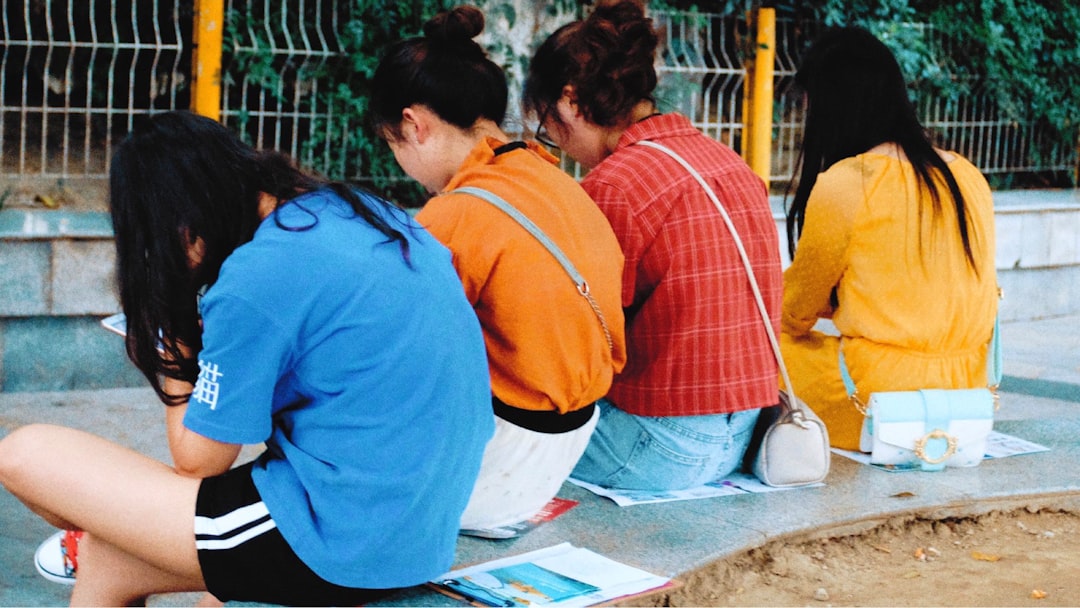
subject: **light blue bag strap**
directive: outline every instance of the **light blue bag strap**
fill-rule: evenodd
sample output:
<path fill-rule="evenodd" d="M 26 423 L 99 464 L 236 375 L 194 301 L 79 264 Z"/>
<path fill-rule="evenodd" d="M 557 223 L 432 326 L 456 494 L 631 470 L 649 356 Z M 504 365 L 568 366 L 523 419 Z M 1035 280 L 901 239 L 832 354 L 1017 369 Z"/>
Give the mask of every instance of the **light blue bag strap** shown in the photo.
<path fill-rule="evenodd" d="M 839 370 L 847 393 L 850 398 L 854 398 L 856 394 L 856 388 L 848 370 L 841 343 L 841 345 L 838 349 Z"/>
<path fill-rule="evenodd" d="M 485 201 L 498 208 L 511 217 L 543 245 L 556 259 L 573 281 L 579 293 L 586 298 L 600 322 L 609 350 L 613 350 L 613 341 L 605 319 L 598 305 L 592 296 L 587 282 L 560 248 L 531 220 L 506 200 L 487 190 L 475 187 L 465 186 L 454 190 L 448 193 L 469 194 Z"/>
<path fill-rule="evenodd" d="M 996 315 L 991 339 L 988 347 L 987 360 L 987 371 L 988 385 L 991 390 L 996 390 L 1000 384 L 1002 377 L 1002 368 L 1003 360 L 1000 337 L 1000 325 L 999 316 Z M 848 369 L 844 355 L 842 345 L 838 350 L 839 369 L 842 380 L 849 397 L 855 399 L 856 393 L 856 388 Z"/>
<path fill-rule="evenodd" d="M 988 352 L 987 373 L 988 383 L 992 390 L 996 390 L 1002 381 L 1003 373 L 1003 357 L 1000 336 L 1000 324 L 999 317 L 995 317 L 994 328 Z"/>
<path fill-rule="evenodd" d="M 587 283 L 577 270 L 569 259 L 553 241 L 533 222 L 516 208 L 504 199 L 486 189 L 465 186 L 454 190 L 449 193 L 463 193 L 472 195 L 482 199 L 497 207 L 516 221 L 543 245 L 557 260 L 569 275 L 580 290 L 584 285 L 587 290 Z"/>

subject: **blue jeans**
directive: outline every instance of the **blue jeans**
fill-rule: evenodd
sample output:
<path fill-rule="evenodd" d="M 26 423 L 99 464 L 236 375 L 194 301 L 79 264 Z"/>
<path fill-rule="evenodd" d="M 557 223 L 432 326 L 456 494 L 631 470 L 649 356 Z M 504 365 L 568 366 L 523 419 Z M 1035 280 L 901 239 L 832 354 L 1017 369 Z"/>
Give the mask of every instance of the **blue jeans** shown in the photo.
<path fill-rule="evenodd" d="M 574 478 L 605 487 L 625 489 L 667 491 L 695 487 L 725 476 L 740 469 L 759 413 L 758 408 L 734 413 L 697 416 L 647 417 L 627 414 L 605 398 L 596 403 L 600 410 L 600 418 L 586 449 L 572 473 Z"/>

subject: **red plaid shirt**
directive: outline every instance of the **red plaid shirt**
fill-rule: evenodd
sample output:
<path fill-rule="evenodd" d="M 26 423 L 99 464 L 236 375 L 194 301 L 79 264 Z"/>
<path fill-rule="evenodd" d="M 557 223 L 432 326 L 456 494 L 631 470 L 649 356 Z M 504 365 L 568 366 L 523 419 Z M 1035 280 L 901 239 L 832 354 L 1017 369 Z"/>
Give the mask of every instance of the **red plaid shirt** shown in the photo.
<path fill-rule="evenodd" d="M 676 162 L 659 151 L 631 144 L 646 138 L 668 146 L 684 158 L 702 174 L 726 208 L 747 250 L 768 311 L 778 333 L 782 296 L 782 279 L 778 235 L 763 182 L 733 150 L 703 135 L 682 115 L 668 113 L 639 122 L 624 132 L 614 153 L 591 170 L 581 183 L 611 222 L 625 255 L 622 301 L 626 310 L 628 361 L 622 373 L 616 376 L 608 395 L 620 408 L 635 415 L 668 416 L 726 413 L 776 404 L 779 372 L 738 252 L 718 211 L 692 176 Z"/>

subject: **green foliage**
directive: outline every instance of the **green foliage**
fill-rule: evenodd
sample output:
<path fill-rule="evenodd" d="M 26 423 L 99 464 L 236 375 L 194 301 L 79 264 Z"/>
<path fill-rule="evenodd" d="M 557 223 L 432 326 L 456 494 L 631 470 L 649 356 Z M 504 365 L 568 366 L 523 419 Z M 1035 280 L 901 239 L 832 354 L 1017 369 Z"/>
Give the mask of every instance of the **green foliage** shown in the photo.
<path fill-rule="evenodd" d="M 333 7 L 334 15 L 296 15 L 294 5 L 286 0 L 271 0 L 264 12 L 253 13 L 250 2 L 243 11 L 233 9 L 228 16 L 225 37 L 225 49 L 235 49 L 226 66 L 225 77 L 235 82 L 243 79 L 275 97 L 285 108 L 289 105 L 283 91 L 308 88 L 316 81 L 321 84 L 312 95 L 301 96 L 297 112 L 330 117 L 314 119 L 310 127 L 312 136 L 304 142 L 301 157 L 310 160 L 315 169 L 337 179 L 350 179 L 409 206 L 422 203 L 424 196 L 421 187 L 404 177 L 387 146 L 366 127 L 365 119 L 371 88 L 371 80 L 384 48 L 393 41 L 419 35 L 425 20 L 454 4 L 446 0 L 412 0 L 408 2 L 388 2 L 376 0 L 352 0 Z M 310 67 L 290 69 L 289 60 L 273 50 L 285 47 L 278 38 L 284 34 L 298 41 L 308 27 L 308 38 L 314 38 L 310 29 L 321 20 L 337 27 L 328 33 L 339 50 L 338 56 Z M 245 131 L 247 115 L 243 111 L 238 115 L 241 131 Z M 266 21 L 290 30 L 282 33 L 266 26 Z"/>
<path fill-rule="evenodd" d="M 841 26 L 855 21 L 868 22 L 897 21 L 911 20 L 915 18 L 915 11 L 908 0 L 825 0 L 814 4 L 820 4 L 818 15 L 824 26 Z"/>
<path fill-rule="evenodd" d="M 301 114 L 326 115 L 332 118 L 316 118 L 310 126 L 311 135 L 304 143 L 301 160 L 333 178 L 354 180 L 407 206 L 419 206 L 427 198 L 419 185 L 404 176 L 386 145 L 368 129 L 365 120 L 371 80 L 384 48 L 393 41 L 421 34 L 423 23 L 438 12 L 461 3 L 454 0 L 343 0 L 333 6 L 333 45 L 339 47 L 340 55 L 311 67 L 290 68 L 289 59 L 280 53 L 285 36 L 298 41 L 306 30 L 311 39 L 320 24 L 327 30 L 328 16 L 316 14 L 314 5 L 304 5 L 308 14 L 298 15 L 295 3 L 288 0 L 270 0 L 266 3 L 236 3 L 243 8 L 232 8 L 226 18 L 225 47 L 227 55 L 223 77 L 233 84 L 244 81 L 275 98 L 284 110 Z M 512 28 L 520 17 L 517 7 L 529 4 L 510 0 L 487 0 L 476 3 L 488 14 L 489 50 L 493 59 L 511 74 L 523 74 L 530 56 L 511 46 L 505 38 L 492 30 L 496 22 Z M 540 4 L 549 20 L 580 14 L 587 3 L 580 0 L 557 0 Z M 695 3 L 685 0 L 653 0 L 653 8 L 688 9 Z M 250 108 L 242 108 L 235 114 L 241 132 L 249 132 Z M 316 93 L 300 96 L 299 107 L 291 107 L 291 91 L 310 88 Z M 746 7 L 751 0 L 726 0 L 726 5 Z M 534 45 L 548 33 L 538 30 Z"/>
<path fill-rule="evenodd" d="M 776 5 L 788 15 L 829 26 L 861 24 L 879 36 L 893 51 L 911 83 L 915 97 L 955 100 L 977 91 L 987 93 L 1009 120 L 1037 125 L 1051 137 L 1032 153 L 1049 157 L 1062 150 L 1074 150 L 1078 140 L 1080 113 L 1080 40 L 1080 4 L 1073 0 L 890 0 L 814 0 Z M 946 41 L 947 55 L 930 36 L 934 32 Z"/>
<path fill-rule="evenodd" d="M 1073 0 L 960 0 L 950 3 L 927 3 L 930 23 L 957 41 L 964 56 L 957 60 L 992 86 L 997 104 L 1014 120 L 1032 120 L 1048 127 L 1069 145 L 1077 141 L 1077 121 L 1080 114 L 1080 57 L 1080 5 Z"/>
<path fill-rule="evenodd" d="M 802 5 L 800 17 L 816 22 L 821 28 L 858 24 L 871 31 L 891 49 L 912 87 L 913 93 L 955 99 L 966 92 L 967 80 L 956 80 L 957 68 L 951 58 L 941 56 L 934 47 L 931 29 L 927 27 L 925 14 L 920 14 L 909 0 L 821 0 Z"/>
<path fill-rule="evenodd" d="M 752 7 L 763 3 L 752 0 L 713 0 L 709 1 L 689 0 L 649 0 L 648 5 L 651 10 L 674 11 L 699 11 L 721 14 L 743 14 Z"/>
<path fill-rule="evenodd" d="M 1046 148 L 1036 153 L 1054 154 L 1054 146 L 1076 146 L 1080 113 L 1080 29 L 1080 4 L 1073 0 L 785 0 L 766 2 L 759 0 L 649 0 L 651 10 L 697 11 L 739 14 L 762 4 L 775 6 L 779 15 L 808 23 L 807 38 L 818 27 L 857 23 L 866 26 L 892 48 L 911 84 L 914 97 L 959 100 L 977 89 L 991 92 L 1002 111 L 1016 122 L 1034 122 L 1052 135 Z M 282 107 L 300 114 L 329 115 L 313 123 L 302 157 L 320 171 L 337 178 L 354 179 L 407 205 L 421 205 L 425 197 L 418 185 L 404 177 L 385 144 L 366 128 L 365 119 L 371 77 L 387 44 L 420 33 L 423 23 L 436 13 L 459 3 L 454 0 L 343 0 L 333 5 L 333 45 L 340 55 L 312 66 L 289 67 L 289 58 L 274 52 L 286 30 L 294 38 L 326 21 L 327 16 L 288 14 L 296 4 L 287 0 L 269 0 L 269 4 L 245 3 L 228 14 L 225 49 L 232 49 L 224 77 L 236 82 L 242 78 L 275 96 Z M 520 11 L 538 6 L 553 29 L 568 15 L 581 15 L 588 3 L 584 0 L 558 0 L 532 5 L 539 0 L 486 0 L 477 3 L 488 14 L 489 53 L 515 79 L 525 72 L 529 55 L 510 42 L 498 28 L 512 28 L 524 18 Z M 659 96 L 675 105 L 694 93 L 695 83 L 676 83 Z M 289 108 L 291 96 L 280 92 L 307 88 L 316 93 L 300 96 L 299 108 Z M 546 25 L 534 33 L 534 46 L 549 30 Z M 945 36 L 950 53 L 942 53 L 938 39 Z M 247 118 L 246 109 L 237 114 L 242 128 Z M 688 54 L 699 50 L 687 48 L 672 51 Z M 511 80 L 512 94 L 521 83 Z"/>

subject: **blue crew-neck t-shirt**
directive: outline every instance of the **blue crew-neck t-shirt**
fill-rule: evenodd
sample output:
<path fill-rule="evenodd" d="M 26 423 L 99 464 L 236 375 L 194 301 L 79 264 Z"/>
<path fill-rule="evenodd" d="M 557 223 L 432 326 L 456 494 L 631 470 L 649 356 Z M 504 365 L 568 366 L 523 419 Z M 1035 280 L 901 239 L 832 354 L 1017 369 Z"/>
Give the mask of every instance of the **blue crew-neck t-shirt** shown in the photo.
<path fill-rule="evenodd" d="M 231 253 L 201 304 L 204 327 L 199 376 L 183 423 L 192 431 L 224 443 L 267 444 L 251 475 L 281 534 L 304 563 L 326 581 L 348 587 L 385 588 L 414 585 L 443 574 L 451 566 L 460 519 L 476 477 L 485 445 L 493 431 L 487 363 L 479 325 L 450 261 L 450 253 L 404 213 L 370 197 L 367 204 L 409 238 L 408 262 L 399 244 L 371 227 L 331 190 L 319 190 L 286 203 L 262 222 L 252 240 Z"/>

